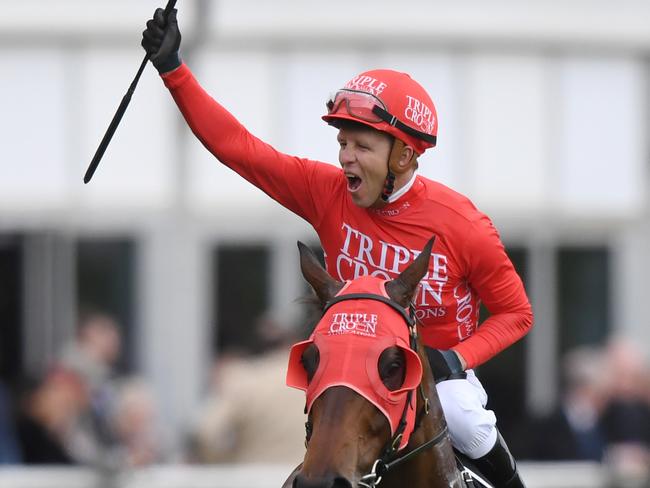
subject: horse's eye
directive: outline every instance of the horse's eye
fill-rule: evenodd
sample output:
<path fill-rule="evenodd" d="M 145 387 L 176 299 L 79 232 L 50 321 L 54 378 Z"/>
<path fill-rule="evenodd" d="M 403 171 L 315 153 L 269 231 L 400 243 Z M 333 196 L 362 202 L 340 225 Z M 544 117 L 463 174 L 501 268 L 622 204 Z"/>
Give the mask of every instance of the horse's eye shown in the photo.
<path fill-rule="evenodd" d="M 404 383 L 406 371 L 405 368 L 405 356 L 403 351 L 399 347 L 393 346 L 384 350 L 380 356 L 378 362 L 378 369 L 381 380 L 388 389 L 392 391 L 399 389 Z"/>
<path fill-rule="evenodd" d="M 311 381 L 318 368 L 320 355 L 319 356 L 319 351 L 316 345 L 311 344 L 302 353 L 300 361 L 304 368 L 307 373 L 307 379 L 308 383 Z"/>

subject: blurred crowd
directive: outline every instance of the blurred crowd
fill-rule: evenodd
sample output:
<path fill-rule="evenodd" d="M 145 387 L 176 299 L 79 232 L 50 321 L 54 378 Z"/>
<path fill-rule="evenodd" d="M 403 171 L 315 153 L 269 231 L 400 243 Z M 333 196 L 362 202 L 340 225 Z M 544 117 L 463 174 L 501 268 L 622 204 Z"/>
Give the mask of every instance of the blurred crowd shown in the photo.
<path fill-rule="evenodd" d="M 247 347 L 235 347 L 221 351 L 214 361 L 204 396 L 197 411 L 189 413 L 180 444 L 166 438 L 152 390 L 143 378 L 119 373 L 117 366 L 123 349 L 120 327 L 113 317 L 103 313 L 88 313 L 80 318 L 75 337 L 63 349 L 41 377 L 24 379 L 17 385 L 0 384 L 0 464 L 57 464 L 86 466 L 109 472 L 173 461 L 193 463 L 257 462 L 298 463 L 304 455 L 304 399 L 300 392 L 284 387 L 288 350 L 295 338 L 289 330 L 262 316 L 255 327 L 255 341 Z"/>
<path fill-rule="evenodd" d="M 610 477 L 610 485 L 618 487 L 650 487 L 650 370 L 643 351 L 635 343 L 619 338 L 613 338 L 602 347 L 584 346 L 570 351 L 564 356 L 562 364 L 562 392 L 556 408 L 546 415 L 530 419 L 522 428 L 521 450 L 523 458 L 546 461 L 591 461 L 601 463 L 605 466 Z"/>
<path fill-rule="evenodd" d="M 23 381 L 18 389 L 10 392 L 6 385 L 0 385 L 0 462 L 27 464 L 69 464 L 89 466 L 109 471 L 179 460 L 190 463 L 298 463 L 304 455 L 304 395 L 283 385 L 290 344 L 299 339 L 290 330 L 263 316 L 254 327 L 256 342 L 251 348 L 222 350 L 212 365 L 210 380 L 199 408 L 188 414 L 181 452 L 173 452 L 163 437 L 154 394 L 142 378 L 116 373 L 116 366 L 121 354 L 120 327 L 112 317 L 97 312 L 81 317 L 75 336 L 40 378 Z M 520 459 L 550 461 L 594 461 L 606 467 L 614 486 L 650 486 L 650 371 L 643 351 L 636 344 L 614 337 L 603 346 L 584 346 L 570 351 L 563 357 L 561 367 L 562 378 L 560 397 L 554 410 L 545 415 L 527 419 L 521 427 L 517 452 Z"/>
<path fill-rule="evenodd" d="M 10 395 L 6 386 L 2 387 L 0 398 L 0 460 L 4 463 L 43 464 L 72 464 L 89 466 L 103 470 L 117 470 L 129 466 L 139 466 L 163 460 L 164 452 L 157 436 L 154 397 L 144 381 L 136 377 L 116 375 L 114 367 L 120 356 L 122 343 L 119 325 L 110 315 L 93 312 L 84 315 L 80 318 L 75 337 L 69 342 L 41 376 L 22 379 Z"/>

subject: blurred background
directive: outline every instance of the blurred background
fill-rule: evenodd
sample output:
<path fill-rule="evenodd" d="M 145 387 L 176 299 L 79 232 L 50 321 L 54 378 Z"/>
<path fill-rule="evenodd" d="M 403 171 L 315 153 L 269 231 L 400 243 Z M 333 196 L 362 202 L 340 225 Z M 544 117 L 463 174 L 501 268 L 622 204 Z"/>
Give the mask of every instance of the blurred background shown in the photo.
<path fill-rule="evenodd" d="M 0 0 L 0 421 L 0 486 L 90 486 L 107 479 L 121 486 L 155 486 L 160 473 L 184 486 L 278 486 L 303 455 L 302 393 L 286 389 L 282 380 L 289 343 L 304 334 L 305 312 L 296 299 L 307 292 L 298 268 L 297 239 L 319 246 L 314 230 L 217 162 L 190 133 L 153 67 L 146 68 L 130 105 L 91 183 L 83 185 L 82 176 L 144 54 L 139 46 L 145 23 L 160 3 L 148 0 Z M 336 131 L 321 121 L 328 95 L 362 70 L 381 67 L 407 71 L 427 89 L 437 106 L 440 123 L 438 146 L 421 159 L 420 172 L 469 196 L 495 223 L 533 303 L 536 326 L 526 338 L 478 370 L 500 424 L 531 486 L 648 486 L 650 407 L 648 288 L 650 269 L 650 4 L 647 0 L 441 1 L 179 0 L 181 55 L 206 89 L 252 131 L 281 151 L 337 164 Z M 25 465 L 77 466 L 61 472 Z"/>

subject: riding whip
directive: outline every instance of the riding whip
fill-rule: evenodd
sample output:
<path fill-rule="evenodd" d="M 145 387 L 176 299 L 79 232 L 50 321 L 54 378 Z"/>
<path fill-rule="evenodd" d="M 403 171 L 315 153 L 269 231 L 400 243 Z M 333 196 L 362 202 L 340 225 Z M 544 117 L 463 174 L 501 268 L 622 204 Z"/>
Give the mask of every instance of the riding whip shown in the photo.
<path fill-rule="evenodd" d="M 84 183 L 87 184 L 91 179 L 100 162 L 102 157 L 116 130 L 128 106 L 138 83 L 141 75 L 150 57 L 148 52 L 144 57 L 136 74 L 111 121 L 88 167 L 84 176 Z M 168 0 L 163 14 L 166 20 L 176 3 L 176 0 Z"/>

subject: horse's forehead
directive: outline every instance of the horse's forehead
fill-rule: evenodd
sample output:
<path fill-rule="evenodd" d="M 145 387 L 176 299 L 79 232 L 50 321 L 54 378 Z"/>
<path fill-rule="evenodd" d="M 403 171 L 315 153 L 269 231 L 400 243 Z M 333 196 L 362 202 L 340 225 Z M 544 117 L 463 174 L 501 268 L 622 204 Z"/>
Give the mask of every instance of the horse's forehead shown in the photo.
<path fill-rule="evenodd" d="M 370 275 L 365 275 L 352 280 L 347 281 L 337 294 L 337 296 L 353 293 L 368 293 L 381 295 L 388 298 L 388 294 L 385 285 L 388 281 L 387 280 Z"/>
<path fill-rule="evenodd" d="M 384 286 L 385 281 L 376 279 L 361 285 L 356 280 L 347 284 L 337 296 L 339 299 L 351 294 L 364 294 L 369 298 L 357 299 L 344 299 L 335 303 L 327 309 L 314 329 L 313 336 L 333 337 L 338 336 L 353 336 L 359 338 L 366 338 L 370 347 L 373 338 L 393 337 L 408 346 L 409 329 L 402 314 L 390 305 L 372 297 L 387 298 Z"/>

